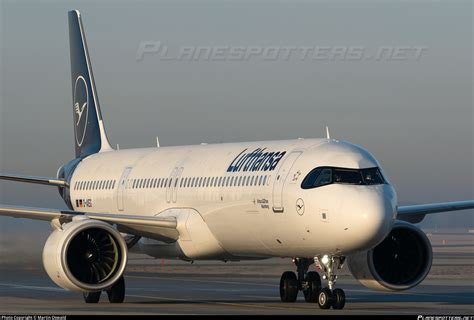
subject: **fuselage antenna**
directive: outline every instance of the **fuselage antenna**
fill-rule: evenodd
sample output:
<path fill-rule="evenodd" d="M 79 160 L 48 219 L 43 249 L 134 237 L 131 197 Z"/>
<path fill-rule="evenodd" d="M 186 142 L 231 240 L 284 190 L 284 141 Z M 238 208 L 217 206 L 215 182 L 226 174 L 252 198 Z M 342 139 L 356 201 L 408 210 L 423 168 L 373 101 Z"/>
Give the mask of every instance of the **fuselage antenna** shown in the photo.
<path fill-rule="evenodd" d="M 326 137 L 329 141 L 331 139 L 330 136 L 330 134 L 328 126 L 326 126 Z"/>

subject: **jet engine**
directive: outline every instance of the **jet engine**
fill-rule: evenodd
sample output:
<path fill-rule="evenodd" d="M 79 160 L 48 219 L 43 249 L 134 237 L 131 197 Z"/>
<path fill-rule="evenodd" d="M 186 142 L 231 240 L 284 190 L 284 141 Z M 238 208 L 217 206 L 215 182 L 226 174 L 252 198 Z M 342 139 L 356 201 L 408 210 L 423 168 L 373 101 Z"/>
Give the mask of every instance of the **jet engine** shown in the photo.
<path fill-rule="evenodd" d="M 127 246 L 122 236 L 110 225 L 104 222 L 82 217 L 77 217 L 72 221 L 53 231 L 47 240 L 43 250 L 43 265 L 50 278 L 59 286 L 65 289 L 73 291 L 90 292 L 99 291 L 109 288 L 123 275 L 127 262 Z"/>
<path fill-rule="evenodd" d="M 389 234 L 383 241 L 373 248 L 367 251 L 357 253 L 347 258 L 347 263 L 350 270 L 353 275 L 360 283 L 369 288 L 384 291 L 397 291 L 409 289 L 421 283 L 429 273 L 432 263 L 432 248 L 429 240 L 423 231 L 411 224 L 401 221 L 397 221 Z"/>

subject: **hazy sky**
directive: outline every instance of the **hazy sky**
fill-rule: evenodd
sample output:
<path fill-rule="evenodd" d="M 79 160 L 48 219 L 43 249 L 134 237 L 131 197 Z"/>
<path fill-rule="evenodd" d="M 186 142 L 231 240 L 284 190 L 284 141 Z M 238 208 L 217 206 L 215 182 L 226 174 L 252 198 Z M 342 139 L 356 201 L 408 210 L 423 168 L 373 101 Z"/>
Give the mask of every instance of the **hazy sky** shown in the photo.
<path fill-rule="evenodd" d="M 81 11 L 103 114 L 112 144 L 125 148 L 153 146 L 158 134 L 162 145 L 176 145 L 325 136 L 324 126 L 329 124 L 332 136 L 362 145 L 375 155 L 396 187 L 401 204 L 473 199 L 474 162 L 473 139 L 473 33 L 471 1 L 373 1 L 124 1 L 0 1 L 1 38 L 0 131 L 0 171 L 46 176 L 55 176 L 58 166 L 74 157 L 67 11 L 74 8 Z M 417 59 L 393 60 L 312 60 L 290 59 L 234 61 L 188 61 L 164 60 L 157 54 L 145 55 L 143 60 L 137 61 L 137 49 L 142 41 L 158 41 L 171 49 L 194 46 L 261 47 L 281 46 L 312 47 L 362 47 L 371 53 L 382 47 L 426 47 L 426 51 Z M 0 203 L 50 207 L 65 207 L 55 188 L 7 182 L 0 182 Z M 461 213 L 439 214 L 425 219 L 425 226 L 474 227 L 473 210 Z M 48 223 L 0 218 L 0 231 L 3 235 L 35 229 L 45 237 L 49 231 Z"/>

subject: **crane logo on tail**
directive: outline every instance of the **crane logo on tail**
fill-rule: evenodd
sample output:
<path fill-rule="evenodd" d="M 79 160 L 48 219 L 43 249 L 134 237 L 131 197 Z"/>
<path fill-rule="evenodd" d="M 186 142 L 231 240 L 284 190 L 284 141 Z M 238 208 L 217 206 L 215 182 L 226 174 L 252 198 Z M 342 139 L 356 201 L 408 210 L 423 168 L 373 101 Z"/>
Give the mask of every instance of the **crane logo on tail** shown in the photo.
<path fill-rule="evenodd" d="M 87 105 L 87 102 L 82 105 L 82 107 L 79 106 L 79 103 L 76 102 L 74 106 L 74 110 L 75 112 L 78 116 L 77 123 L 76 121 L 76 126 L 79 125 L 80 119 L 81 121 L 82 115 L 84 110 Z"/>
<path fill-rule="evenodd" d="M 80 147 L 83 143 L 85 137 L 87 126 L 88 115 L 89 97 L 88 87 L 86 82 L 83 76 L 78 76 L 75 82 L 74 91 L 74 103 L 73 107 L 74 117 L 76 126 L 75 127 L 75 136 L 77 145 Z"/>

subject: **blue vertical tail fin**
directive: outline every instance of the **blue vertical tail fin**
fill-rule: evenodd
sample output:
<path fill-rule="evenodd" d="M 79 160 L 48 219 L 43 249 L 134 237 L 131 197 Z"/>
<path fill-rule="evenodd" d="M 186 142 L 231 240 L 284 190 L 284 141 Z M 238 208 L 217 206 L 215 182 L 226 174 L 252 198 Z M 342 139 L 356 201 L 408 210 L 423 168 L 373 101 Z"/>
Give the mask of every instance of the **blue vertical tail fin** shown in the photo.
<path fill-rule="evenodd" d="M 91 154 L 112 150 L 105 131 L 96 90 L 85 36 L 80 13 L 76 10 L 68 12 L 71 72 L 72 88 L 75 143 L 76 158 L 83 158 Z"/>

